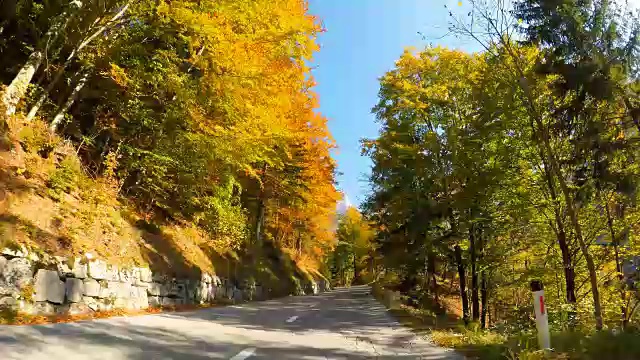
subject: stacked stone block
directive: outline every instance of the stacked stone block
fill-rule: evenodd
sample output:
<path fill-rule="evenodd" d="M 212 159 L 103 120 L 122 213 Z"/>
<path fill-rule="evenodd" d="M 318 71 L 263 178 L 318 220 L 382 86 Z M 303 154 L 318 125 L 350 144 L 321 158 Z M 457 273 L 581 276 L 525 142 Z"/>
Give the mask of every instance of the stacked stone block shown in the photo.
<path fill-rule="evenodd" d="M 222 279 L 214 275 L 203 273 L 200 278 L 190 279 L 175 279 L 143 267 L 123 268 L 111 265 L 99 259 L 73 258 L 37 255 L 29 252 L 25 249 L 18 250 L 2 249 L 0 253 L 0 308 L 9 308 L 31 314 L 52 315 L 58 313 L 77 314 L 118 309 L 136 310 L 162 306 L 172 306 L 188 304 L 211 304 L 217 302 L 240 302 L 248 300 L 264 300 L 268 292 L 252 280 L 241 282 L 241 289 L 233 285 L 226 279 Z M 311 293 L 315 294 L 325 290 L 324 284 L 313 283 Z"/>

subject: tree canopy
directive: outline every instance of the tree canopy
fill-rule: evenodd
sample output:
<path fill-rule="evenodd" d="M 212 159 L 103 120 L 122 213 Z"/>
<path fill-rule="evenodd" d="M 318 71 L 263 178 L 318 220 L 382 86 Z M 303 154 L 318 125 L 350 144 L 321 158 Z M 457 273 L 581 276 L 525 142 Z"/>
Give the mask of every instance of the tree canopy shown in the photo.
<path fill-rule="evenodd" d="M 396 274 L 395 286 L 417 297 L 438 297 L 444 282 L 456 281 L 464 320 L 515 324 L 522 323 L 521 309 L 530 306 L 528 282 L 537 278 L 545 283 L 553 319 L 560 326 L 626 324 L 637 317 L 635 311 L 639 300 L 634 265 L 637 253 L 637 140 L 638 23 L 636 15 L 612 1 L 564 1 L 524 0 L 513 3 L 513 12 L 505 2 L 471 2 L 472 11 L 462 18 L 452 14 L 451 32 L 472 38 L 485 48 L 482 52 L 473 54 L 437 47 L 406 51 L 391 70 L 380 79 L 379 103 L 372 109 L 382 127 L 377 138 L 363 140 L 363 153 L 372 159 L 371 192 L 365 204 L 365 213 L 378 230 L 375 239 L 387 271 Z"/>
<path fill-rule="evenodd" d="M 24 112 L 27 122 L 40 121 L 75 144 L 88 172 L 115 179 L 119 195 L 134 202 L 140 211 L 151 217 L 193 222 L 227 248 L 240 248 L 252 243 L 271 242 L 317 262 L 333 245 L 333 222 L 339 194 L 335 187 L 335 164 L 330 152 L 335 146 L 318 106 L 309 64 L 318 47 L 315 36 L 323 30 L 318 20 L 309 14 L 305 0 L 252 1 L 136 1 L 120 0 L 52 1 L 40 2 L 12 0 L 3 2 L 0 46 L 2 69 L 0 77 L 7 86 L 2 99 L 7 115 Z"/>

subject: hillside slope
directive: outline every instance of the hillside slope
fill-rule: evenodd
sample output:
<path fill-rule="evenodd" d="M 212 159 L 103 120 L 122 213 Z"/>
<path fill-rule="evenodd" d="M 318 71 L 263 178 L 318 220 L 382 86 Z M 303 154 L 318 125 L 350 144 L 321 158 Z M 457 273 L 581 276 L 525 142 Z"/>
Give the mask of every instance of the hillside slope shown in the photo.
<path fill-rule="evenodd" d="M 152 269 L 181 276 L 206 270 L 233 278 L 260 277 L 296 292 L 305 273 L 318 272 L 335 243 L 334 224 L 336 204 L 341 197 L 336 187 L 336 164 L 330 153 L 335 145 L 319 106 L 311 69 L 312 55 L 319 50 L 316 36 L 324 30 L 320 21 L 310 13 L 306 0 L 258 0 L 244 3 L 233 0 L 144 0 L 82 1 L 48 1 L 43 4 L 19 0 L 2 15 L 3 35 L 0 39 L 0 114 L 7 117 L 5 145 L 0 160 L 4 189 L 2 235 L 5 246 L 22 245 L 57 254 L 92 254 L 113 263 L 150 265 Z"/>
<path fill-rule="evenodd" d="M 10 120 L 5 142 L 0 154 L 0 248 L 27 248 L 30 252 L 64 256 L 90 256 L 103 259 L 108 263 L 125 267 L 138 266 L 150 267 L 154 271 L 182 278 L 196 277 L 205 272 L 234 280 L 250 277 L 275 288 L 276 293 L 294 293 L 305 280 L 318 275 L 316 269 L 299 267 L 289 254 L 267 242 L 262 248 L 251 247 L 239 249 L 226 248 L 201 229 L 186 221 L 169 220 L 145 216 L 124 198 L 118 195 L 118 181 L 107 177 L 93 178 L 86 173 L 72 145 L 49 133 L 45 125 L 38 120 L 28 123 L 17 116 Z"/>

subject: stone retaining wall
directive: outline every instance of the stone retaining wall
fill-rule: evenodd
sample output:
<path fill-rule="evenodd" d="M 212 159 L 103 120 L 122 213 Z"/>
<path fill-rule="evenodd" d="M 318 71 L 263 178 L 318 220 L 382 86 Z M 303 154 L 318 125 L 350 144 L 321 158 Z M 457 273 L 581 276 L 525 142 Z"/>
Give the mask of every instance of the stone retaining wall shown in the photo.
<path fill-rule="evenodd" d="M 226 279 L 204 273 L 199 278 L 185 279 L 175 279 L 143 267 L 119 268 L 97 259 L 56 257 L 37 255 L 24 250 L 18 251 L 5 249 L 0 252 L 0 307 L 8 307 L 25 313 L 47 315 L 64 313 L 75 314 L 116 309 L 145 309 L 149 307 L 167 306 L 187 304 L 208 304 L 218 302 L 239 302 L 249 300 L 260 300 L 268 298 L 268 289 L 264 289 L 261 285 L 244 281 L 242 288 L 235 287 Z M 328 284 L 323 280 L 312 282 L 306 292 L 316 294 L 328 290 Z"/>

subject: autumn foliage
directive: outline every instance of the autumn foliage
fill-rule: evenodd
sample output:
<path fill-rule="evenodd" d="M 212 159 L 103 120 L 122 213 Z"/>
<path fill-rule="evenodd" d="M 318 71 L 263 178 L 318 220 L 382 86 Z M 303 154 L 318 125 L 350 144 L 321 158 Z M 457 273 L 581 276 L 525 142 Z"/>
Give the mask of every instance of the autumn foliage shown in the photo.
<path fill-rule="evenodd" d="M 450 13 L 452 32 L 475 42 L 483 51 L 472 53 L 432 46 L 419 50 L 407 50 L 380 79 L 379 100 L 373 109 L 381 128 L 378 137 L 363 140 L 363 153 L 372 159 L 371 192 L 362 208 L 377 230 L 374 240 L 388 285 L 407 294 L 414 305 L 439 306 L 443 297 L 456 296 L 465 324 L 494 329 L 513 335 L 534 329 L 529 281 L 543 281 L 551 328 L 557 331 L 582 329 L 629 328 L 638 324 L 640 303 L 639 286 L 638 188 L 638 109 L 640 30 L 637 12 L 626 10 L 624 2 L 523 0 L 511 2 L 471 0 L 463 14 Z"/>
<path fill-rule="evenodd" d="M 147 221 L 190 222 L 208 233 L 217 250 L 242 249 L 269 241 L 295 254 L 319 260 L 332 244 L 334 213 L 339 194 L 334 187 L 335 164 L 330 152 L 334 145 L 324 116 L 320 115 L 309 64 L 318 48 L 315 36 L 323 30 L 303 0 L 213 1 L 87 1 L 80 9 L 65 1 L 52 1 L 38 6 L 28 1 L 18 1 L 15 14 L 8 14 L 6 31 L 13 35 L 2 39 L 2 77 L 8 85 L 38 52 L 46 52 L 48 63 L 36 63 L 29 92 L 23 97 L 19 107 L 33 110 L 44 123 L 63 117 L 63 122 L 50 126 L 72 142 L 87 172 L 110 179 L 119 196 L 132 202 Z M 46 101 L 38 108 L 36 99 L 45 95 Z"/>

